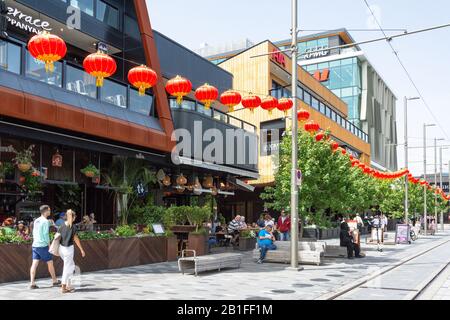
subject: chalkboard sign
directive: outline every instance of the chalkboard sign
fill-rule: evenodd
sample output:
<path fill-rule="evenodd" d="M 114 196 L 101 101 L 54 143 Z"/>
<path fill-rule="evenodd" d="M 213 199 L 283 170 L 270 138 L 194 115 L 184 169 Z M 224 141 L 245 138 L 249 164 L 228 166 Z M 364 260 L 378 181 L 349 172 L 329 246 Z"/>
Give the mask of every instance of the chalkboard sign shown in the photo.
<path fill-rule="evenodd" d="M 410 225 L 406 224 L 397 224 L 396 229 L 396 243 L 399 244 L 411 244 L 410 231 Z"/>

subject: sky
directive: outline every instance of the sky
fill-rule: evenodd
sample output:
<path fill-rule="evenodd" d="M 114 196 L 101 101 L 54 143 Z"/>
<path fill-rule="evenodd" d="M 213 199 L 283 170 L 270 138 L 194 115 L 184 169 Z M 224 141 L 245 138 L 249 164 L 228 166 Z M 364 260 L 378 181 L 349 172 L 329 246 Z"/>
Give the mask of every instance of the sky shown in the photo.
<path fill-rule="evenodd" d="M 147 0 L 152 27 L 192 50 L 196 50 L 205 42 L 212 46 L 219 45 L 235 40 L 249 39 L 255 43 L 268 39 L 274 41 L 290 38 L 291 0 Z M 435 117 L 428 110 L 423 101 L 410 101 L 408 105 L 408 134 L 410 147 L 423 147 L 423 123 L 440 125 L 427 128 L 427 145 L 434 146 L 434 138 L 444 138 L 437 144 L 450 145 L 450 84 L 447 80 L 450 73 L 450 27 L 438 30 L 399 38 L 391 42 Z M 348 29 L 373 29 L 378 28 L 364 0 L 299 0 L 299 30 L 330 30 L 344 27 Z M 450 23 L 450 0 L 366 0 L 384 29 L 406 29 L 410 31 Z M 399 145 L 404 143 L 404 117 L 403 96 L 414 97 L 418 95 L 387 43 L 383 41 L 360 46 L 369 60 L 397 97 L 397 128 Z M 409 167 L 413 174 L 418 175 L 423 173 L 423 148 L 409 149 Z M 382 32 L 376 31 L 349 31 L 357 42 L 382 37 Z M 427 173 L 434 173 L 434 148 L 427 148 Z M 398 146 L 399 168 L 404 167 L 404 146 Z M 450 159 L 450 149 L 443 151 L 443 162 L 448 164 Z M 300 37 L 314 32 L 300 31 Z M 390 35 L 400 33 L 393 30 Z M 443 172 L 449 171 L 446 165 Z"/>

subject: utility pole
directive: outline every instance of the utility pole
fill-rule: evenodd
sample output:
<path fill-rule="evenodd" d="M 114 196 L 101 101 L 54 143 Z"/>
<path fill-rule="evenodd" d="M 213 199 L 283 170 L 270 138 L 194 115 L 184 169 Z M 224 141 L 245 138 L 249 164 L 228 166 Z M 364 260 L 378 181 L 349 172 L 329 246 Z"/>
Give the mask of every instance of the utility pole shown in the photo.
<path fill-rule="evenodd" d="M 298 133 L 297 112 L 298 106 L 297 99 L 298 57 L 297 58 L 298 50 L 298 20 L 297 12 L 298 0 L 291 0 L 292 20 L 291 32 L 292 36 L 291 50 L 292 62 L 292 98 L 293 102 L 292 115 L 292 159 L 291 182 L 291 263 L 291 270 L 299 270 L 298 261 L 299 221 L 298 205 L 299 199 L 299 188 L 297 179 L 298 157 Z"/>
<path fill-rule="evenodd" d="M 427 178 L 427 158 L 426 160 L 427 155 L 426 132 L 427 127 L 431 127 L 436 125 L 434 124 L 424 124 L 423 127 L 423 151 L 424 171 L 424 179 L 426 182 Z M 425 184 L 424 187 L 424 215 L 424 235 L 427 235 L 427 188 Z"/>

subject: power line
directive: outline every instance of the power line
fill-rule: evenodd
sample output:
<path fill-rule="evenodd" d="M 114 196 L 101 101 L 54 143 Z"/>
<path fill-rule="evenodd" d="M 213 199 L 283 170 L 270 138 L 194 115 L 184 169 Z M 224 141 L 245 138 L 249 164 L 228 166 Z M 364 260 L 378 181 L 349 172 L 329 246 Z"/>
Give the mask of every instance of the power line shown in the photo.
<path fill-rule="evenodd" d="M 383 29 L 380 23 L 374 13 L 367 0 L 363 0 L 381 31 L 385 37 L 387 41 L 399 63 L 403 69 L 411 83 L 420 97 L 423 103 L 426 107 L 430 113 L 432 117 L 438 126 L 442 131 L 447 138 L 448 139 L 450 139 L 449 136 L 446 131 L 445 131 L 437 118 L 426 101 L 420 90 L 413 79 L 411 75 L 402 61 L 397 52 L 391 43 L 392 37 L 389 38 L 386 33 Z"/>
<path fill-rule="evenodd" d="M 299 29 L 299 32 L 326 32 L 330 31 L 330 29 Z M 364 32 L 369 31 L 367 32 L 377 31 L 381 31 L 378 29 L 346 29 L 346 31 L 355 32 Z M 407 32 L 407 29 L 401 28 L 397 29 L 383 29 L 386 31 L 400 31 Z"/>

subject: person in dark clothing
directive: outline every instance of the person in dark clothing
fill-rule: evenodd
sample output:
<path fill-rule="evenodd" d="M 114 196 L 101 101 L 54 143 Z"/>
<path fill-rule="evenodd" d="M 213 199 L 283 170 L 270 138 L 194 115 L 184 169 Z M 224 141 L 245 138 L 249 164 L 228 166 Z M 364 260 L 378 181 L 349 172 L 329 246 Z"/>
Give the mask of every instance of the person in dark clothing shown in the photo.
<path fill-rule="evenodd" d="M 363 258 L 360 254 L 360 249 L 359 245 L 355 244 L 353 240 L 353 236 L 351 234 L 350 229 L 347 223 L 348 222 L 343 222 L 342 224 L 341 222 L 340 239 L 340 246 L 342 247 L 346 247 L 347 251 L 348 259 L 353 259 L 353 251 L 354 253 L 356 258 Z"/>

